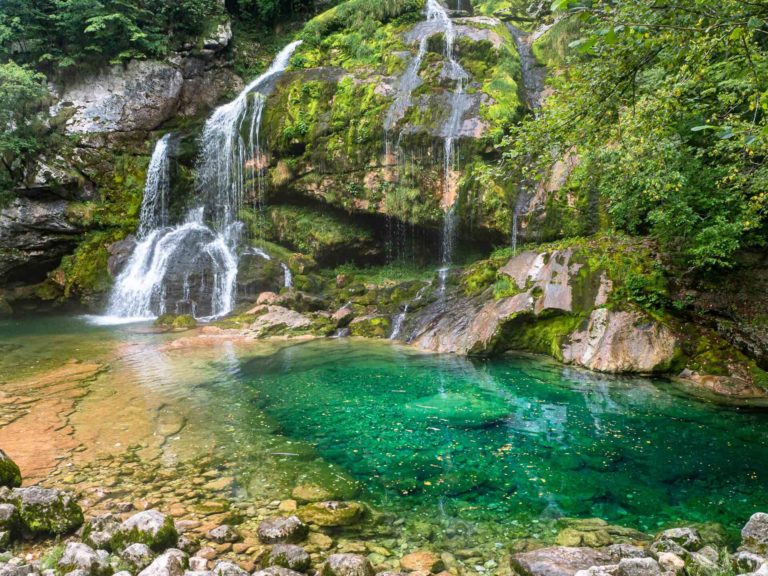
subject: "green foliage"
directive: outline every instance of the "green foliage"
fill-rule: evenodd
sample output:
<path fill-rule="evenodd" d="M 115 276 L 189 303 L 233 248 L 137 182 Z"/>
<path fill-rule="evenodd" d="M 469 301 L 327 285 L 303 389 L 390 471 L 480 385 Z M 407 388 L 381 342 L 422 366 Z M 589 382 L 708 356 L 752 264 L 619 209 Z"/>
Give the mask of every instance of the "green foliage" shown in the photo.
<path fill-rule="evenodd" d="M 108 270 L 108 257 L 107 246 L 125 236 L 116 230 L 90 232 L 80 243 L 73 254 L 64 257 L 59 268 L 65 297 L 68 298 L 75 295 L 87 296 L 107 291 L 113 282 Z"/>
<path fill-rule="evenodd" d="M 561 25 L 567 32 L 582 29 L 584 36 L 569 45 L 577 54 L 570 57 L 567 72 L 551 78 L 556 92 L 538 115 L 512 131 L 507 140 L 507 168 L 519 178 L 545 179 L 553 158 L 577 153 L 589 178 L 575 184 L 590 189 L 603 201 L 613 226 L 633 234 L 651 234 L 677 263 L 690 268 L 728 267 L 736 249 L 765 245 L 768 201 L 765 185 L 768 180 L 768 125 L 765 118 L 768 111 L 768 5 L 735 1 L 694 0 L 684 6 L 596 1 L 586 5 L 566 0 L 558 3 L 573 22 Z M 583 189 L 576 194 L 586 198 L 590 191 Z"/>
<path fill-rule="evenodd" d="M 13 62 L 0 63 L 0 191 L 5 191 L 25 183 L 38 155 L 50 142 L 51 138 L 45 108 L 48 99 L 43 76 Z"/>
<path fill-rule="evenodd" d="M 0 58 L 12 56 L 52 71 L 67 69 L 97 67 L 106 63 L 121 63 L 133 58 L 162 57 L 173 47 L 202 35 L 223 12 L 219 3 L 210 0 L 66 0 L 4 0 L 0 18 Z"/>

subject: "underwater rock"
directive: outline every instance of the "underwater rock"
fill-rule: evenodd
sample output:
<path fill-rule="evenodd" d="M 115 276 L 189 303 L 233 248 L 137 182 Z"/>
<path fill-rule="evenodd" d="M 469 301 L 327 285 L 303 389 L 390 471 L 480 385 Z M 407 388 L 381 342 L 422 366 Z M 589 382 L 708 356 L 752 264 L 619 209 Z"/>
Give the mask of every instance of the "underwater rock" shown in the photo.
<path fill-rule="evenodd" d="M 347 553 L 345 554 L 334 554 L 329 557 L 322 570 L 321 576 L 374 576 L 374 570 L 370 562 L 365 556 Z"/>
<path fill-rule="evenodd" d="M 303 572 L 309 569 L 311 562 L 310 556 L 302 547 L 292 544 L 276 544 L 268 554 L 267 563 L 272 566 L 281 566 L 299 572 Z"/>
<path fill-rule="evenodd" d="M 317 502 L 326 501 L 331 499 L 335 496 L 331 491 L 321 486 L 314 484 L 302 484 L 294 488 L 292 492 L 293 498 L 300 502 Z"/>
<path fill-rule="evenodd" d="M 510 409 L 501 399 L 494 401 L 481 397 L 452 392 L 449 392 L 415 400 L 405 405 L 405 413 L 410 417 L 427 421 L 431 419 L 438 419 L 454 427 L 471 428 L 479 428 L 497 423 L 507 417 L 510 413 Z"/>
<path fill-rule="evenodd" d="M 174 525 L 172 518 L 154 509 L 150 509 L 133 515 L 122 523 L 113 537 L 111 543 L 112 549 L 116 551 L 121 550 L 131 543 L 143 543 L 156 551 L 161 551 L 177 544 L 178 538 L 178 533 Z"/>
<path fill-rule="evenodd" d="M 65 546 L 63 554 L 58 563 L 58 567 L 64 574 L 75 570 L 79 570 L 93 576 L 110 573 L 111 569 L 108 562 L 108 553 L 102 550 L 98 552 L 83 543 L 71 542 Z"/>
<path fill-rule="evenodd" d="M 296 543 L 302 541 L 306 536 L 308 532 L 308 527 L 296 515 L 285 517 L 275 517 L 267 519 L 261 522 L 257 529 L 257 534 L 260 541 L 265 544 L 292 543 Z"/>
<path fill-rule="evenodd" d="M 146 568 L 137 574 L 139 576 L 183 576 L 188 560 L 188 556 L 180 550 L 171 548 L 159 556 Z"/>
<path fill-rule="evenodd" d="M 360 521 L 365 513 L 365 508 L 361 503 L 353 502 L 326 501 L 308 504 L 299 510 L 299 515 L 304 522 L 315 524 L 324 527 L 331 527 L 348 526 L 356 523 Z"/>
<path fill-rule="evenodd" d="M 0 486 L 15 488 L 21 486 L 22 479 L 20 470 L 18 466 L 4 451 L 0 449 Z"/>
<path fill-rule="evenodd" d="M 445 566 L 441 558 L 431 552 L 420 550 L 411 553 L 400 559 L 400 565 L 405 571 L 410 572 L 427 571 L 425 572 L 437 573 L 443 570 Z"/>

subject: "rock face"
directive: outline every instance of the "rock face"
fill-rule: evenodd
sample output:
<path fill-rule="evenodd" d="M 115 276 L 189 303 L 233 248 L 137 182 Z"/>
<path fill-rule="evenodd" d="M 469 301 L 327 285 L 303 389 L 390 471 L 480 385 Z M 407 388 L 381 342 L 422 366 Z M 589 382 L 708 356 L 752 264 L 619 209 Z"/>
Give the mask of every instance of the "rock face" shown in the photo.
<path fill-rule="evenodd" d="M 423 309 L 416 318 L 410 341 L 419 348 L 437 352 L 484 355 L 512 348 L 531 349 L 531 343 L 520 342 L 525 326 L 529 325 L 535 351 L 552 354 L 561 361 L 599 371 L 651 373 L 667 369 L 674 360 L 678 346 L 677 339 L 670 329 L 637 311 L 614 311 L 606 306 L 613 283 L 604 270 L 590 266 L 585 255 L 570 249 L 560 249 L 549 252 L 524 252 L 512 258 L 497 270 L 496 275 L 504 281 L 504 293 L 499 295 L 490 288 L 477 295 L 467 296 L 457 290 Z M 546 327 L 540 330 L 553 339 L 545 341 L 536 333 L 538 323 Z"/>
<path fill-rule="evenodd" d="M 68 217 L 68 202 L 62 198 L 44 194 L 35 193 L 24 196 L 17 196 L 8 207 L 0 209 L 0 287 L 21 283 L 29 284 L 42 281 L 48 272 L 54 269 L 59 263 L 62 257 L 74 248 L 82 232 L 82 228 Z"/>

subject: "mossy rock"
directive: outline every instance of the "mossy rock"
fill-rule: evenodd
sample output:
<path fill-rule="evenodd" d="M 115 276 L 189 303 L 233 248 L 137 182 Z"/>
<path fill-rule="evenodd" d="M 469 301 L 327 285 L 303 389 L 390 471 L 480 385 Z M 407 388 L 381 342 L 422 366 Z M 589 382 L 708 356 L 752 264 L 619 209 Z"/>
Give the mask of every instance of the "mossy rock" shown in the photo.
<path fill-rule="evenodd" d="M 298 514 L 302 521 L 324 527 L 335 527 L 348 526 L 356 524 L 362 520 L 366 511 L 365 507 L 361 503 L 353 502 L 324 501 L 310 504 L 301 508 L 298 512 Z"/>
<path fill-rule="evenodd" d="M 194 328 L 197 326 L 197 322 L 194 317 L 188 314 L 177 315 L 171 314 L 163 314 L 154 321 L 155 326 L 177 330 L 185 330 Z"/>
<path fill-rule="evenodd" d="M 34 486 L 27 488 L 16 488 L 12 490 L 4 488 L 0 496 L 0 501 L 12 504 L 18 509 L 23 531 L 33 536 L 42 535 L 63 535 L 73 532 L 83 524 L 84 519 L 82 510 L 71 493 Z"/>
<path fill-rule="evenodd" d="M 18 466 L 4 451 L 0 450 L 0 486 L 15 488 L 21 486 L 22 479 L 20 470 Z"/>
<path fill-rule="evenodd" d="M 177 544 L 179 536 L 171 516 L 167 516 L 155 510 L 147 510 L 134 515 L 123 522 L 110 541 L 110 547 L 112 551 L 121 551 L 131 544 L 140 543 L 147 545 L 156 552 L 160 552 Z"/>
<path fill-rule="evenodd" d="M 388 338 L 391 331 L 391 319 L 387 316 L 366 316 L 362 317 L 356 318 L 349 325 L 351 335 L 354 336 L 370 338 Z"/>

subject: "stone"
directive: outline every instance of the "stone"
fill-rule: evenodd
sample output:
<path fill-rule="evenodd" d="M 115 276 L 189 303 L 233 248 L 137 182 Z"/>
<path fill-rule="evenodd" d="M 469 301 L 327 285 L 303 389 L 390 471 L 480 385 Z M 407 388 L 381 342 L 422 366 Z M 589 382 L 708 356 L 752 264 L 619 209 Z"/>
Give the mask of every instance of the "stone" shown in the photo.
<path fill-rule="evenodd" d="M 88 521 L 83 532 L 83 541 L 90 546 L 97 549 L 101 548 L 106 549 L 110 548 L 112 539 L 120 527 L 121 523 L 120 519 L 116 516 L 111 514 L 105 514 L 96 517 Z"/>
<path fill-rule="evenodd" d="M 226 561 L 221 561 L 215 565 L 211 572 L 216 576 L 249 576 L 248 572 L 232 562 Z"/>
<path fill-rule="evenodd" d="M 15 505 L 8 503 L 0 504 L 0 531 L 8 533 L 9 537 L 18 532 L 21 524 L 20 516 L 17 508 Z"/>
<path fill-rule="evenodd" d="M 158 552 L 177 544 L 178 540 L 178 533 L 174 525 L 172 518 L 154 509 L 150 509 L 135 514 L 123 522 L 116 532 L 112 540 L 112 546 L 114 550 L 120 550 L 131 543 L 143 543 Z"/>
<path fill-rule="evenodd" d="M 90 575 L 95 576 L 111 573 L 111 569 L 107 560 L 107 554 L 99 554 L 90 547 L 85 544 L 76 542 L 68 542 L 62 555 L 58 562 L 58 567 L 62 573 L 69 573 L 76 570 L 80 570 Z"/>
<path fill-rule="evenodd" d="M 18 466 L 4 451 L 0 449 L 0 486 L 15 488 L 21 486 L 22 480 L 20 470 Z"/>
<path fill-rule="evenodd" d="M 738 573 L 749 572 L 754 572 L 757 570 L 767 561 L 765 557 L 759 555 L 748 551 L 743 550 L 732 554 L 731 561 Z"/>
<path fill-rule="evenodd" d="M 617 572 L 617 576 L 661 576 L 661 569 L 657 561 L 652 558 L 624 558 L 619 561 Z"/>
<path fill-rule="evenodd" d="M 618 568 L 618 564 L 611 564 L 609 565 L 597 566 L 593 566 L 589 568 L 584 570 L 580 570 L 575 573 L 575 576 L 616 576 Z"/>
<path fill-rule="evenodd" d="M 299 572 L 303 572 L 309 569 L 311 562 L 309 554 L 301 547 L 294 544 L 276 544 L 269 553 L 267 559 L 268 564 L 274 566 L 281 566 Z"/>
<path fill-rule="evenodd" d="M 697 529 L 686 527 L 679 527 L 666 530 L 657 535 L 654 542 L 672 542 L 689 551 L 695 551 L 701 548 L 703 544 L 699 533 Z"/>
<path fill-rule="evenodd" d="M 200 546 L 199 540 L 195 536 L 188 534 L 183 534 L 179 536 L 176 547 L 181 550 L 190 555 L 195 553 L 199 550 Z"/>
<path fill-rule="evenodd" d="M 281 512 L 292 513 L 296 511 L 298 507 L 296 500 L 288 499 L 289 500 L 284 500 L 279 503 L 278 510 Z"/>
<path fill-rule="evenodd" d="M 664 572 L 670 572 L 676 574 L 683 572 L 685 568 L 685 563 L 682 558 L 670 552 L 664 552 L 658 555 L 658 563 Z"/>
<path fill-rule="evenodd" d="M 294 571 L 284 567 L 278 566 L 271 566 L 255 572 L 254 572 L 252 576 L 305 576 L 302 574 Z"/>
<path fill-rule="evenodd" d="M 510 559 L 512 567 L 520 576 L 574 576 L 577 571 L 589 569 L 594 566 L 602 566 L 616 563 L 617 558 L 607 550 L 583 547 L 568 547 L 556 546 L 515 554 Z"/>
<path fill-rule="evenodd" d="M 296 543 L 304 540 L 308 532 L 308 527 L 296 515 L 285 517 L 275 517 L 262 521 L 257 528 L 257 535 L 260 541 L 265 544 L 290 543 Z"/>
<path fill-rule="evenodd" d="M 310 503 L 326 501 L 332 499 L 334 495 L 331 491 L 321 486 L 314 484 L 302 484 L 294 488 L 292 492 L 292 497 L 296 500 L 303 503 Z"/>
<path fill-rule="evenodd" d="M 209 560 L 205 558 L 198 556 L 193 556 L 189 558 L 189 569 L 192 571 L 206 571 L 208 568 L 208 564 Z"/>
<path fill-rule="evenodd" d="M 308 539 L 308 543 L 320 550 L 328 550 L 332 547 L 334 543 L 333 539 L 329 536 L 320 532 L 313 532 L 309 534 Z"/>
<path fill-rule="evenodd" d="M 123 562 L 135 572 L 138 572 L 150 565 L 154 558 L 154 554 L 147 544 L 139 543 L 133 543 L 127 547 L 120 553 L 120 557 Z"/>
<path fill-rule="evenodd" d="M 242 538 L 235 529 L 228 525 L 221 525 L 209 531 L 206 535 L 207 538 L 217 543 L 233 543 L 238 541 Z"/>
<path fill-rule="evenodd" d="M 180 550 L 171 548 L 167 550 L 159 556 L 147 567 L 137 574 L 139 576 L 183 576 L 186 568 L 188 558 L 186 554 Z"/>
<path fill-rule="evenodd" d="M 328 558 L 322 569 L 320 576 L 374 576 L 375 572 L 369 560 L 364 556 L 356 554 L 331 554 Z"/>
<path fill-rule="evenodd" d="M 355 502 L 324 501 L 306 505 L 299 510 L 299 515 L 304 522 L 311 523 L 323 527 L 333 527 L 348 526 L 359 522 L 363 517 L 365 513 L 365 509 L 362 504 Z"/>
<path fill-rule="evenodd" d="M 741 531 L 742 541 L 742 548 L 748 551 L 758 554 L 764 554 L 768 553 L 768 514 L 759 512 L 752 515 L 747 523 Z"/>
<path fill-rule="evenodd" d="M 10 494 L 0 498 L 7 503 L 12 503 L 17 507 L 23 530 L 33 535 L 63 535 L 74 531 L 83 524 L 83 513 L 72 494 L 55 489 L 48 489 L 37 486 L 26 488 L 14 488 Z"/>
<path fill-rule="evenodd" d="M 441 572 L 444 568 L 444 564 L 441 558 L 429 551 L 416 551 L 407 555 L 400 559 L 400 567 L 407 572 L 424 571 L 434 573 Z"/>

